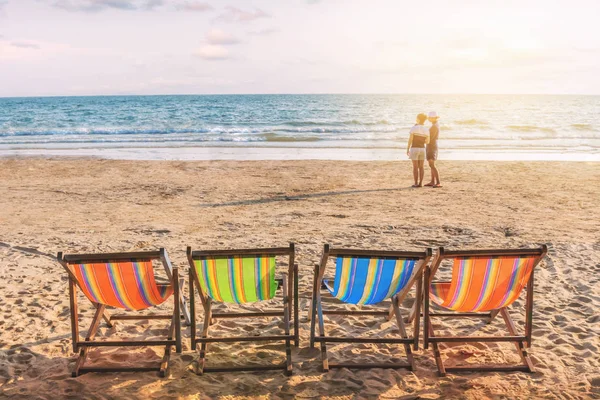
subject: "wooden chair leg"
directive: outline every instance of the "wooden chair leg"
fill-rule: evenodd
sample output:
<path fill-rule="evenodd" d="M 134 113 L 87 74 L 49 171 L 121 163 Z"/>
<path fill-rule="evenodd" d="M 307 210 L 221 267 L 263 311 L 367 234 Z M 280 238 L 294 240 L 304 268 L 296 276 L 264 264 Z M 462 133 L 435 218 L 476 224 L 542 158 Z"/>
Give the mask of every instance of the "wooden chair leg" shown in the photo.
<path fill-rule="evenodd" d="M 319 334 L 321 338 L 325 337 L 324 319 L 323 315 L 322 306 L 319 294 L 316 298 L 316 303 L 318 314 Z M 320 343 L 322 363 L 324 372 L 329 372 L 329 365 L 327 353 L 326 342 L 322 341 Z"/>
<path fill-rule="evenodd" d="M 210 298 L 208 298 L 205 304 L 205 316 L 203 325 L 203 329 L 201 337 L 206 338 L 208 337 L 208 333 L 212 318 L 212 313 L 211 309 L 212 303 Z M 207 343 L 201 343 L 199 354 L 198 366 L 196 372 L 199 375 L 203 375 L 206 361 L 207 346 L 208 347 Z"/>
<path fill-rule="evenodd" d="M 165 348 L 163 357 L 160 365 L 159 376 L 164 378 L 167 374 L 169 366 L 170 357 L 172 349 L 171 350 L 172 345 L 166 345 Z M 171 324 L 168 330 L 168 340 L 172 340 L 173 337 L 176 331 L 176 320 L 180 318 L 175 312 L 171 320 Z"/>
<path fill-rule="evenodd" d="M 191 267 L 190 269 L 189 274 L 189 286 L 190 308 L 190 314 L 191 321 L 190 325 L 191 347 L 192 350 L 196 350 L 196 328 L 197 330 L 196 321 L 195 296 L 194 284 Z"/>
<path fill-rule="evenodd" d="M 535 270 L 532 270 L 531 273 L 530 278 L 527 284 L 526 306 L 525 331 L 526 341 L 526 345 L 528 348 L 531 347 L 532 335 L 533 313 L 533 309 L 534 281 L 534 276 Z"/>
<path fill-rule="evenodd" d="M 93 340 L 96 334 L 100 324 L 101 320 L 103 317 L 106 307 L 106 305 L 98 305 L 95 312 L 91 325 L 85 340 L 88 341 Z"/>
<path fill-rule="evenodd" d="M 290 332 L 290 302 L 288 296 L 288 283 L 286 277 L 283 280 L 283 289 L 284 297 L 283 301 L 284 309 L 284 331 L 286 336 L 288 336 Z M 288 377 L 292 375 L 292 369 L 291 346 L 291 342 L 290 338 L 285 340 L 286 364 L 286 369 L 285 373 Z"/>
<path fill-rule="evenodd" d="M 110 313 L 105 309 L 102 316 L 102 317 L 108 327 L 110 328 L 114 327 L 114 323 L 115 324 L 111 319 Z M 97 303 L 94 303 L 94 306 L 97 308 L 101 305 Z"/>
<path fill-rule="evenodd" d="M 314 271 L 313 291 L 312 296 L 310 307 L 309 315 L 310 327 L 310 345 L 309 343 L 310 348 L 314 348 L 315 336 L 315 322 L 317 310 L 316 299 L 319 288 L 317 280 L 318 280 L 318 266 L 315 266 Z"/>
<path fill-rule="evenodd" d="M 83 347 L 80 351 L 78 357 L 76 361 L 74 370 L 72 373 L 72 377 L 76 377 L 80 375 L 80 371 L 83 367 L 85 363 L 88 353 L 88 351 L 89 347 Z"/>
<path fill-rule="evenodd" d="M 438 372 L 440 377 L 446 376 L 446 370 L 442 360 L 441 353 L 439 349 L 438 343 L 434 342 L 432 342 L 432 347 L 436 364 L 438 368 Z M 428 326 L 429 333 L 429 337 L 434 337 L 434 332 L 433 327 L 431 323 L 429 323 Z"/>
<path fill-rule="evenodd" d="M 408 323 L 412 323 L 414 320 L 416 316 L 416 304 L 417 306 L 416 300 L 415 302 L 412 306 L 409 312 L 409 314 L 406 321 Z"/>
<path fill-rule="evenodd" d="M 443 363 L 438 345 L 438 342 L 431 342 L 433 350 L 440 376 L 445 376 L 447 372 L 486 371 L 519 371 L 534 372 L 533 364 L 524 345 L 524 340 L 519 340 L 513 342 L 521 358 L 523 365 L 511 366 L 495 366 L 475 365 L 451 367 L 446 368 Z M 516 327 L 506 308 L 502 308 L 496 312 L 501 314 L 505 322 L 508 331 L 511 336 L 519 336 Z M 429 323 L 428 325 L 429 337 L 434 338 L 434 333 L 433 326 Z M 425 319 L 429 316 L 426 314 Z"/>
<path fill-rule="evenodd" d="M 106 306 L 104 305 L 98 305 L 95 312 L 93 319 L 85 339 L 85 341 L 90 341 L 94 339 L 99 328 L 100 323 L 103 317 Z M 83 347 L 80 351 L 78 358 L 75 365 L 74 371 L 72 372 L 72 376 L 76 377 L 80 375 L 80 371 L 83 367 L 87 358 L 89 347 Z"/>
<path fill-rule="evenodd" d="M 412 320 L 410 314 L 408 319 L 409 323 L 412 321 L 414 322 L 413 328 L 413 332 L 414 340 L 413 347 L 415 351 L 419 348 L 420 319 L 421 313 L 421 304 L 423 300 L 422 292 L 423 286 L 423 280 L 420 276 L 417 281 L 416 293 L 415 298 L 415 302 L 411 310 L 412 316 Z"/>
<path fill-rule="evenodd" d="M 69 278 L 69 285 L 70 307 L 71 330 L 72 336 L 72 340 L 73 352 L 76 353 L 78 352 L 79 331 L 78 308 L 76 286 L 76 284 L 73 279 Z"/>
<path fill-rule="evenodd" d="M 406 339 L 408 337 L 401 314 L 399 308 L 398 299 L 396 295 L 392 299 L 392 305 L 394 309 L 397 324 L 402 338 Z M 410 365 L 410 370 L 413 371 L 415 370 L 415 366 L 414 359 L 411 349 L 410 344 L 406 343 L 403 344 L 407 357 L 408 361 Z"/>
<path fill-rule="evenodd" d="M 419 277 L 416 282 L 416 288 L 415 301 L 412 306 L 407 319 L 407 322 L 410 323 L 414 321 L 414 319 L 420 317 L 420 308 L 418 311 L 416 307 L 420 307 L 420 302 L 422 302 L 423 291 L 423 281 L 422 277 Z"/>
<path fill-rule="evenodd" d="M 181 341 L 181 287 L 179 284 L 179 268 L 173 268 L 173 285 L 175 286 L 173 296 L 173 322 L 175 329 L 175 351 L 180 354 L 182 350 Z"/>
<path fill-rule="evenodd" d="M 429 313 L 430 302 L 429 295 L 430 269 L 429 265 L 425 267 L 424 280 L 423 305 L 424 330 L 423 334 L 424 344 L 424 348 L 428 350 L 429 344 L 429 336 L 431 332 L 431 319 Z"/>
<path fill-rule="evenodd" d="M 164 377 L 166 376 L 168 371 L 171 352 L 171 346 L 166 346 L 162 361 L 161 362 L 160 366 L 159 375 L 160 377 Z"/>
<path fill-rule="evenodd" d="M 393 301 L 389 308 L 388 313 L 386 317 L 387 322 L 388 321 L 391 321 L 395 314 L 395 310 L 394 308 Z"/>
<path fill-rule="evenodd" d="M 190 311 L 187 305 L 187 303 L 185 297 L 184 297 L 182 288 L 183 288 L 185 283 L 185 279 L 182 277 L 179 281 L 179 286 L 181 291 L 180 296 L 180 309 L 181 313 L 184 317 L 185 322 L 186 326 L 190 326 L 191 324 L 191 320 Z"/>
<path fill-rule="evenodd" d="M 490 316 L 488 322 L 488 324 L 492 323 L 495 318 L 500 311 L 499 309 L 495 309 L 490 312 Z"/>
<path fill-rule="evenodd" d="M 112 321 L 109 313 L 107 312 L 109 311 L 105 311 L 103 315 L 103 318 L 107 326 L 107 327 L 112 328 L 115 326 L 115 322 Z"/>
<path fill-rule="evenodd" d="M 528 372 L 534 372 L 533 364 L 525 348 L 523 341 L 516 341 L 514 343 L 524 365 L 528 368 Z M 508 312 L 506 308 L 501 308 L 500 312 L 506 324 L 507 328 L 509 332 L 512 336 L 518 336 L 516 328 L 513 321 Z"/>
<path fill-rule="evenodd" d="M 174 316 L 173 320 L 176 345 L 176 353 L 182 353 L 181 324 L 181 308 L 180 310 L 181 302 L 181 289 L 179 283 L 179 275 L 178 268 L 173 268 L 173 284 L 175 285 L 173 297 L 174 299 Z"/>
<path fill-rule="evenodd" d="M 294 274 L 293 278 L 294 290 L 294 297 L 293 301 L 294 305 L 294 336 L 295 334 L 294 344 L 296 348 L 299 347 L 299 287 L 298 264 L 294 264 Z"/>

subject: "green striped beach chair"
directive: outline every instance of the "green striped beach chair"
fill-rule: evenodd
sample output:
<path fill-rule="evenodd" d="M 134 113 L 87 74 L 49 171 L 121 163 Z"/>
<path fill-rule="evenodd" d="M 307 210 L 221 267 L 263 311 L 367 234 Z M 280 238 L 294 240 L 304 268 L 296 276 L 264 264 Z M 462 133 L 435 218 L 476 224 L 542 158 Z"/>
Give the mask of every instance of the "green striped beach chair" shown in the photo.
<path fill-rule="evenodd" d="M 333 249 L 326 243 L 320 264 L 315 266 L 312 302 L 309 318 L 311 323 L 310 347 L 314 348 L 315 342 L 320 342 L 323 370 L 327 371 L 331 368 L 407 368 L 413 371 L 415 367 L 410 344 L 417 347 L 418 339 L 423 270 L 432 255 L 432 249 L 421 252 L 387 251 L 344 249 Z M 388 311 L 382 309 L 360 310 L 323 310 L 320 290 L 326 290 L 335 298 L 343 303 L 361 306 L 369 306 L 381 304 L 389 298 L 400 336 L 397 338 L 371 336 L 367 337 L 347 337 L 325 336 L 324 315 L 355 315 L 388 316 Z M 362 343 L 385 344 L 403 344 L 409 363 L 344 363 L 336 364 L 328 362 L 327 343 Z M 399 306 L 416 281 L 416 285 L 414 331 L 412 337 L 408 337 Z M 335 259 L 335 276 L 333 281 L 324 278 L 330 257 Z M 317 323 L 319 328 L 319 336 L 315 334 Z"/>
<path fill-rule="evenodd" d="M 206 251 L 192 251 L 191 247 L 186 248 L 190 271 L 191 347 L 195 350 L 200 342 L 199 358 L 195 372 L 200 375 L 207 372 L 273 370 L 282 369 L 290 376 L 292 372 L 291 341 L 298 347 L 298 279 L 297 266 L 294 262 L 295 251 L 294 244 L 290 243 L 289 247 Z M 208 343 L 229 342 L 257 342 L 260 341 L 285 341 L 286 361 L 280 364 L 209 367 L 205 366 Z M 263 318 L 265 317 L 282 317 L 284 321 L 284 334 L 226 337 L 209 336 L 209 328 L 220 319 L 233 318 Z M 213 303 L 224 303 L 244 305 L 274 299 L 280 286 L 283 293 L 283 307 L 281 311 L 243 312 L 213 312 Z M 203 329 L 197 338 L 194 289 L 198 292 L 204 311 Z M 280 277 L 276 277 L 276 257 L 287 257 L 288 271 Z M 293 313 L 293 335 L 289 332 Z"/>

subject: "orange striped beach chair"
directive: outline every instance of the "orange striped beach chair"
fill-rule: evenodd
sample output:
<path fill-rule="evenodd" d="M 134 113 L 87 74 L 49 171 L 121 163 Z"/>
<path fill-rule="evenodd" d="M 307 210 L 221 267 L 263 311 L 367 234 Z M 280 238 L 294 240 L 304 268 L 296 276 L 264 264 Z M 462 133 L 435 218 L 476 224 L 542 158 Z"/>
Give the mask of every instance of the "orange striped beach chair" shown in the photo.
<path fill-rule="evenodd" d="M 186 248 L 190 270 L 191 346 L 194 351 L 200 342 L 199 358 L 194 370 L 198 375 L 208 372 L 275 370 L 282 369 L 288 376 L 292 374 L 291 341 L 297 348 L 299 339 L 298 322 L 298 266 L 294 262 L 295 253 L 294 244 L 290 243 L 289 247 L 227 250 L 192 251 L 191 247 Z M 286 361 L 280 364 L 206 367 L 206 357 L 209 343 L 246 342 L 259 342 L 262 341 L 285 341 Z M 284 324 L 284 333 L 277 335 L 264 335 L 259 332 L 250 336 L 221 337 L 209 336 L 209 327 L 217 323 L 219 319 L 236 318 L 264 318 L 267 317 L 282 317 Z M 213 312 L 213 303 L 223 303 L 228 306 L 237 305 L 244 307 L 260 302 L 274 299 L 280 286 L 282 288 L 283 310 L 271 310 L 232 312 Z M 197 289 L 204 311 L 203 327 L 199 339 L 196 332 L 195 289 Z M 288 271 L 280 277 L 276 277 L 276 257 L 287 258 Z M 292 314 L 294 334 L 290 334 Z"/>
<path fill-rule="evenodd" d="M 161 248 L 157 251 L 122 253 L 86 254 L 68 254 L 58 253 L 57 259 L 67 272 L 69 280 L 70 311 L 73 347 L 75 353 L 79 352 L 72 375 L 75 377 L 83 373 L 92 372 L 158 371 L 162 378 L 167 374 L 172 345 L 176 347 L 176 352 L 181 353 L 181 331 L 180 324 L 183 317 L 189 325 L 190 317 L 180 287 L 184 282 L 178 278 L 178 269 L 173 267 L 168 257 L 166 250 Z M 117 367 L 85 366 L 89 350 L 95 347 L 123 347 L 126 346 L 165 346 L 163 360 L 155 367 Z M 125 340 L 95 340 L 102 318 L 109 328 L 113 326 L 113 321 L 120 320 L 167 319 L 171 321 L 165 340 L 147 340 L 143 341 Z M 95 308 L 95 313 L 85 339 L 81 340 L 79 333 L 78 288 Z M 108 307 L 130 311 L 141 311 L 155 307 L 167 301 L 172 295 L 174 304 L 172 313 L 163 314 L 132 313 L 109 315 Z M 156 259 L 163 265 L 169 282 L 161 285 L 155 279 L 153 263 Z"/>
<path fill-rule="evenodd" d="M 534 269 L 547 253 L 547 246 L 543 244 L 540 248 L 530 249 L 480 250 L 466 251 L 447 251 L 441 246 L 431 266 L 426 268 L 425 275 L 426 287 L 424 305 L 424 344 L 426 349 L 432 344 L 434 355 L 440 376 L 444 376 L 448 373 L 468 371 L 520 371 L 533 372 L 534 368 L 526 349 L 531 346 L 532 334 Z M 439 343 L 467 343 L 470 342 L 513 342 L 522 361 L 522 365 L 503 365 L 497 366 L 483 365 L 467 365 L 448 367 L 444 366 L 439 347 Z M 431 321 L 431 317 L 463 318 L 467 317 L 484 318 L 490 323 L 499 312 L 503 317 L 509 336 L 436 336 Z M 524 288 L 526 288 L 525 313 L 525 334 L 520 336 L 507 308 L 516 301 Z M 433 280 L 443 260 L 450 260 L 452 264 L 452 276 L 450 281 L 437 281 Z M 430 301 L 440 308 L 451 312 L 431 312 Z"/>
<path fill-rule="evenodd" d="M 421 252 L 364 250 L 331 248 L 325 244 L 321 262 L 315 266 L 313 292 L 309 318 L 311 325 L 310 347 L 314 348 L 315 342 L 320 343 L 323 372 L 332 368 L 407 368 L 414 371 L 415 366 L 410 344 L 417 348 L 419 329 L 419 323 L 423 270 L 432 255 L 432 249 Z M 321 289 L 328 291 L 335 298 L 343 303 L 360 306 L 375 306 L 389 299 L 400 337 L 380 337 L 374 332 L 368 337 L 349 337 L 325 336 L 324 315 L 335 315 L 388 316 L 387 309 L 348 310 L 336 309 L 323 310 Z M 408 363 L 329 363 L 326 343 L 343 343 L 400 344 L 404 346 Z M 408 337 L 399 306 L 413 286 L 416 286 L 415 307 L 417 316 L 414 320 L 413 337 Z M 330 257 L 335 259 L 335 276 L 333 281 L 324 278 Z M 314 332 L 318 323 L 319 335 Z"/>

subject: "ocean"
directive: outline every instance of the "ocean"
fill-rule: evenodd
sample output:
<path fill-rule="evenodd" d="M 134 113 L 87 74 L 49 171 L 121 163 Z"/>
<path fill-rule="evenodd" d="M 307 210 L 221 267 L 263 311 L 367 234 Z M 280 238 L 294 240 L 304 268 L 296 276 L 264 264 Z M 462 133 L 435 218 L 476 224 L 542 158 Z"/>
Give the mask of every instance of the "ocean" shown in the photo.
<path fill-rule="evenodd" d="M 440 159 L 508 159 L 600 161 L 600 96 L 497 95 L 186 95 L 167 96 L 110 96 L 19 98 L 0 98 L 0 156 L 37 155 L 94 155 L 111 158 L 156 159 L 386 159 L 406 159 L 405 148 L 409 130 L 419 112 L 435 111 L 441 116 Z"/>

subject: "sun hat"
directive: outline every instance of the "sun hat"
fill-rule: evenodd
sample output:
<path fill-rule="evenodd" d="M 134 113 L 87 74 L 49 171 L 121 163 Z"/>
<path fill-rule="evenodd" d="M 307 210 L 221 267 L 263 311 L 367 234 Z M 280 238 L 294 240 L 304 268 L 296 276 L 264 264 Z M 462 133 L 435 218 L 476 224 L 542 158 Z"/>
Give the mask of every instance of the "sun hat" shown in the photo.
<path fill-rule="evenodd" d="M 432 112 L 429 112 L 428 117 L 431 118 L 439 118 L 438 114 L 434 111 L 430 111 Z"/>

